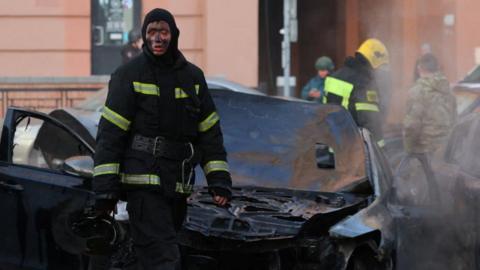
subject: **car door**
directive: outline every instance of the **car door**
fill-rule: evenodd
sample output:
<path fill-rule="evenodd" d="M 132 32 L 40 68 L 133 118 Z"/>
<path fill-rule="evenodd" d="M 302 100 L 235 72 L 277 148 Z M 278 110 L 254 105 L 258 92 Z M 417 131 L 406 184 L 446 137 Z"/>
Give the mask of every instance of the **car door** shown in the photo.
<path fill-rule="evenodd" d="M 93 194 L 90 190 L 90 179 L 66 166 L 70 159 L 80 157 L 89 158 L 93 157 L 93 149 L 84 142 L 80 137 L 67 127 L 58 121 L 44 114 L 21 109 L 9 108 L 6 114 L 0 144 L 0 213 L 2 213 L 0 224 L 0 269 L 83 269 L 82 255 L 74 255 L 75 245 L 68 237 L 68 218 L 70 214 L 80 212 L 89 205 Z"/>

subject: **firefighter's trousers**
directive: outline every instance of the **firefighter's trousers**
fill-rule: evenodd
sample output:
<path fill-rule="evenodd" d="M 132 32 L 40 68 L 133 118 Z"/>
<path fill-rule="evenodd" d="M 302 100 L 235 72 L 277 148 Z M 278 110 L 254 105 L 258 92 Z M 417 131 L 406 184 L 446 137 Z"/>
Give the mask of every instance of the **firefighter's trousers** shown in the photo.
<path fill-rule="evenodd" d="M 174 199 L 163 196 L 161 192 L 149 190 L 127 191 L 127 208 L 129 215 L 130 229 L 134 244 L 135 252 L 144 270 L 180 270 L 180 253 L 177 241 L 177 233 L 180 229 L 184 220 L 186 213 L 186 198 L 180 198 Z"/>

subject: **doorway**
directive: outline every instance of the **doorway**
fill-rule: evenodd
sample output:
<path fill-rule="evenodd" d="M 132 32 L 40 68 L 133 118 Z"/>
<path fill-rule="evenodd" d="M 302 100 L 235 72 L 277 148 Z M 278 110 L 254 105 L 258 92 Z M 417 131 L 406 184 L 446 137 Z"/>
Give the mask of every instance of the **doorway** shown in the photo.
<path fill-rule="evenodd" d="M 91 22 L 92 26 L 91 45 L 92 50 L 91 57 L 91 70 L 93 75 L 104 75 L 111 74 L 121 63 L 121 52 L 122 46 L 128 42 L 128 36 L 129 30 L 140 28 L 141 12 L 141 1 L 133 0 L 91 0 Z"/>
<path fill-rule="evenodd" d="M 345 31 L 344 26 L 344 19 L 339 15 L 344 7 L 343 1 L 331 0 L 297 0 L 298 36 L 298 41 L 291 44 L 291 74 L 296 77 L 296 86 L 293 94 L 298 97 L 302 88 L 308 81 L 312 77 L 316 75 L 316 71 L 314 67 L 315 60 L 322 55 L 330 56 L 337 66 L 343 61 L 344 53 L 345 49 L 344 40 Z M 281 66 L 281 44 L 283 37 L 279 32 L 283 25 L 283 1 L 273 0 L 259 0 L 259 89 L 266 93 L 275 95 L 279 93 L 275 85 L 276 77 L 283 75 L 283 70 Z"/>

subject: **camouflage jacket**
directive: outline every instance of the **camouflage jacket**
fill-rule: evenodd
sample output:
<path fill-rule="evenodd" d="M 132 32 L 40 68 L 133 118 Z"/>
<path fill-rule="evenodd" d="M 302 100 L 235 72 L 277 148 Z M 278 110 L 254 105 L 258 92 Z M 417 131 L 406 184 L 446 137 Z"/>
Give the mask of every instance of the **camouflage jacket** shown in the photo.
<path fill-rule="evenodd" d="M 454 124 L 456 117 L 456 101 L 450 89 L 448 81 L 444 75 L 440 73 L 435 73 L 430 76 L 419 78 L 410 90 L 407 105 L 406 115 L 404 119 L 404 145 L 407 153 L 425 153 L 434 152 L 445 140 Z"/>

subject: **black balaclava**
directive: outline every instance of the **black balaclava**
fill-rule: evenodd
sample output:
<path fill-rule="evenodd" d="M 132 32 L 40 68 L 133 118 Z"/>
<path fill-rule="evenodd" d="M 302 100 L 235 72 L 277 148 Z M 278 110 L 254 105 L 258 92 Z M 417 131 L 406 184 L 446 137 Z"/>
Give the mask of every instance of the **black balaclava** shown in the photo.
<path fill-rule="evenodd" d="M 163 64 L 172 65 L 176 61 L 180 53 L 178 49 L 178 40 L 180 32 L 176 25 L 175 20 L 172 14 L 168 11 L 164 9 L 156 8 L 148 13 L 145 17 L 142 27 L 142 37 L 144 44 L 143 49 L 146 54 L 157 62 L 159 61 L 165 63 Z M 171 34 L 171 40 L 168 48 L 166 52 L 161 56 L 155 56 L 150 50 L 147 45 L 146 32 L 148 24 L 156 21 L 163 21 L 167 22 L 170 28 Z"/>

